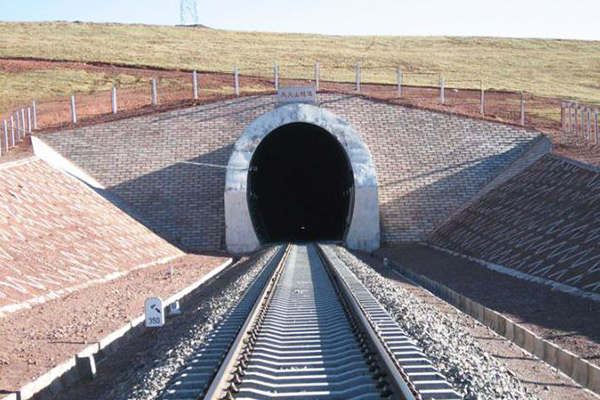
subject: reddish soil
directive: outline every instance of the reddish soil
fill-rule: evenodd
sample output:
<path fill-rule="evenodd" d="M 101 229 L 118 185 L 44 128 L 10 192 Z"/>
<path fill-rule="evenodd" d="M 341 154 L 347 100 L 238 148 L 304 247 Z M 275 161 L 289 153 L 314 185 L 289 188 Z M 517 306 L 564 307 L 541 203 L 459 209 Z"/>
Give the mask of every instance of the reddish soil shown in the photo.
<path fill-rule="evenodd" d="M 600 304 L 594 301 L 557 291 L 545 285 L 526 281 L 490 270 L 476 263 L 422 245 L 407 244 L 385 246 L 378 250 L 376 255 L 388 257 L 400 265 L 440 283 L 494 310 L 523 325 L 545 339 L 595 364 L 600 366 L 600 319 L 598 315 Z"/>
<path fill-rule="evenodd" d="M 562 374 L 552 367 L 522 350 L 511 342 L 497 335 L 491 330 L 425 290 L 401 278 L 391 270 L 375 259 L 365 254 L 360 254 L 361 258 L 384 276 L 394 282 L 396 286 L 408 291 L 423 301 L 440 309 L 451 317 L 456 317 L 457 321 L 481 347 L 485 351 L 494 357 L 507 368 L 510 373 L 541 400 L 588 400 L 599 399 L 597 396 L 588 391 L 583 389 L 573 381 Z"/>
<path fill-rule="evenodd" d="M 141 115 L 151 114 L 207 102 L 222 100 L 233 97 L 233 74 L 199 72 L 200 99 L 196 102 L 192 98 L 191 72 L 181 71 L 55 61 L 0 59 L 0 70 L 16 73 L 29 70 L 55 68 L 84 69 L 109 75 L 126 74 L 136 76 L 139 82 L 118 87 L 118 115 L 110 114 L 110 91 L 97 91 L 93 93 L 77 94 L 78 127 Z M 507 91 L 486 91 L 485 117 L 480 114 L 480 91 L 474 90 L 447 88 L 444 105 L 440 104 L 438 87 L 403 87 L 403 99 L 398 99 L 396 85 L 362 84 L 361 95 L 402 105 L 453 113 L 505 123 L 519 124 L 521 94 Z M 575 135 L 560 132 L 560 100 L 527 94 L 525 96 L 527 111 L 526 126 L 546 133 L 555 144 L 555 153 L 600 166 L 600 146 L 589 145 Z M 76 127 L 70 121 L 69 101 L 65 98 L 53 99 L 37 99 L 38 125 L 42 132 Z M 273 93 L 273 83 L 271 78 L 245 75 L 240 75 L 241 95 Z M 321 81 L 320 90 L 342 93 L 355 93 L 353 83 L 338 83 Z M 159 79 L 159 106 L 151 106 L 150 78 Z M 295 85 L 310 84 L 310 80 L 289 80 L 281 79 L 280 85 Z"/>
<path fill-rule="evenodd" d="M 160 296 L 165 299 L 195 282 L 210 271 L 224 262 L 226 258 L 195 255 L 186 255 L 167 264 L 134 271 L 118 279 L 76 292 L 0 319 L 0 394 L 13 391 L 71 357 L 92 343 L 96 342 L 143 313 L 143 303 L 148 296 Z M 173 278 L 169 276 L 169 266 L 174 268 Z"/>

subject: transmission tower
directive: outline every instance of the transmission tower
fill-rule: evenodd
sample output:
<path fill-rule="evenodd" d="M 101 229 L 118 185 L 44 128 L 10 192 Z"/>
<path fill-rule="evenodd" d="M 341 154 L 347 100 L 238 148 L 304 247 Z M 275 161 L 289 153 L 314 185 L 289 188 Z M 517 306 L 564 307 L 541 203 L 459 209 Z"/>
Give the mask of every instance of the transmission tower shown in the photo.
<path fill-rule="evenodd" d="M 180 25 L 198 25 L 198 17 L 197 13 L 196 0 L 180 0 Z"/>

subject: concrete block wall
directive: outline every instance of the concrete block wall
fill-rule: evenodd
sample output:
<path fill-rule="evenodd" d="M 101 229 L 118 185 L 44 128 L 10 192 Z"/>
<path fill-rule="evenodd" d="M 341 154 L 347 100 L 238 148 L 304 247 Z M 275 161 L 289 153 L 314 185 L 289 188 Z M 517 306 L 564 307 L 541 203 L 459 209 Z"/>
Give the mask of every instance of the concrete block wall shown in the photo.
<path fill-rule="evenodd" d="M 255 96 L 129 119 L 73 130 L 43 135 L 42 140 L 96 179 L 113 194 L 140 212 L 146 225 L 173 243 L 187 250 L 198 251 L 223 249 L 225 240 L 223 192 L 225 183 L 225 169 L 217 167 L 226 165 L 236 140 L 254 119 L 275 107 L 274 96 Z M 421 240 L 463 203 L 475 194 L 522 154 L 541 135 L 517 127 L 393 105 L 356 96 L 332 94 L 320 94 L 320 107 L 325 107 L 354 126 L 372 153 L 378 174 L 382 242 L 415 241 Z M 216 166 L 184 164 L 183 160 Z"/>

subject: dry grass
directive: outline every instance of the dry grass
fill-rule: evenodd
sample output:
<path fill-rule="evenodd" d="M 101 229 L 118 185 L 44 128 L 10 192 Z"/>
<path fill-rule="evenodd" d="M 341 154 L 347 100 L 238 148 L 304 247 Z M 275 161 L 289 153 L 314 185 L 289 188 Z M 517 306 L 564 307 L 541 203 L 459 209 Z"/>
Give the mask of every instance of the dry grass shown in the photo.
<path fill-rule="evenodd" d="M 131 75 L 98 73 L 82 70 L 62 68 L 31 70 L 18 73 L 9 73 L 0 71 L 0 111 L 7 110 L 19 105 L 25 105 L 32 99 L 51 99 L 55 98 L 66 99 L 71 93 L 80 92 L 93 93 L 97 91 L 110 89 L 113 84 L 128 85 L 138 82 L 139 78 Z"/>
<path fill-rule="evenodd" d="M 282 77 L 311 77 L 314 60 L 319 60 L 323 79 L 334 80 L 353 80 L 353 64 L 358 61 L 364 66 L 363 79 L 372 82 L 394 82 L 396 65 L 404 69 L 407 84 L 437 84 L 437 75 L 418 75 L 412 73 L 425 72 L 443 73 L 449 86 L 462 87 L 479 87 L 480 78 L 488 88 L 528 91 L 539 95 L 600 101 L 600 42 L 582 41 L 430 37 L 353 37 L 224 31 L 200 28 L 104 24 L 58 23 L 0 23 L 0 57 L 30 57 L 88 62 L 93 61 L 134 65 L 229 72 L 237 65 L 242 73 L 270 75 L 273 59 L 282 64 Z M 68 87 L 69 74 L 54 75 L 61 85 L 61 91 L 70 92 L 76 89 Z M 33 86 L 25 84 L 21 89 L 29 91 L 27 98 L 38 97 Z M 0 76 L 0 86 L 5 85 L 6 81 L 21 78 Z"/>

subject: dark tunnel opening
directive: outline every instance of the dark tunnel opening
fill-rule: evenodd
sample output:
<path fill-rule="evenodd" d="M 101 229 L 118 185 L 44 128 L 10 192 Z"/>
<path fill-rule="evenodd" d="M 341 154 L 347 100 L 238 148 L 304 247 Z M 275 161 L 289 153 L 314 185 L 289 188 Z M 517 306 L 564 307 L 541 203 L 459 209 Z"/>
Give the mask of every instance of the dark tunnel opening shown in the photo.
<path fill-rule="evenodd" d="M 351 164 L 343 147 L 333 135 L 318 126 L 305 123 L 292 123 L 278 128 L 270 133 L 262 140 L 251 159 L 248 177 L 248 202 L 252 221 L 257 234 L 262 243 L 286 241 L 330 240 L 343 240 L 350 222 L 354 191 L 354 182 Z"/>

